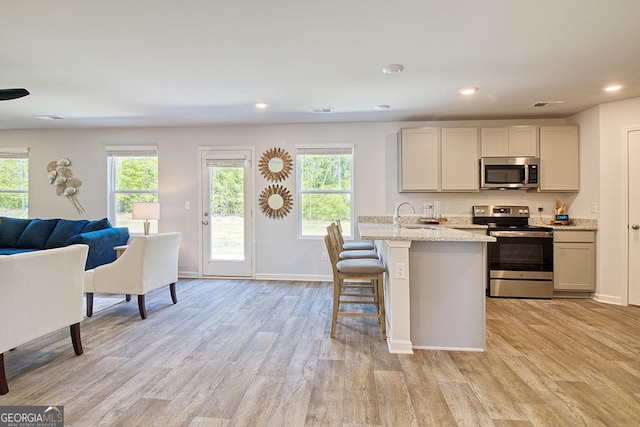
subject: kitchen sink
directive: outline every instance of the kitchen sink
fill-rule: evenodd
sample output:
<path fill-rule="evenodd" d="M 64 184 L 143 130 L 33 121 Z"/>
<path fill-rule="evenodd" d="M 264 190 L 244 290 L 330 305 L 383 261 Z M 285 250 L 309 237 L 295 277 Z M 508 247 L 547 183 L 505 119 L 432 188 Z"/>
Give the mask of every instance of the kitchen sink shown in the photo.
<path fill-rule="evenodd" d="M 402 228 L 411 229 L 431 229 L 435 230 L 440 229 L 436 226 L 427 224 L 405 224 L 407 225 L 402 225 Z"/>

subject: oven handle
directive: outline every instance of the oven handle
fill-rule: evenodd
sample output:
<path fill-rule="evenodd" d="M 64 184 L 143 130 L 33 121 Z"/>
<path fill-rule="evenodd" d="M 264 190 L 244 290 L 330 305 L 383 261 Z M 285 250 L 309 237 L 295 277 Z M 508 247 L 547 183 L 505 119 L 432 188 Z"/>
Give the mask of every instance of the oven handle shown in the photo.
<path fill-rule="evenodd" d="M 507 237 L 530 238 L 553 238 L 553 231 L 490 231 L 488 235 L 495 237 Z"/>

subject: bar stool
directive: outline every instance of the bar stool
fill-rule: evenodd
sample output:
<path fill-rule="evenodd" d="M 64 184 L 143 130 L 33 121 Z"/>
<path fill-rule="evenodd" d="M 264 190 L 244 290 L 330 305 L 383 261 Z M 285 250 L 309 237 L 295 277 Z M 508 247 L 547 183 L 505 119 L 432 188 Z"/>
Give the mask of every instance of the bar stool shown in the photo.
<path fill-rule="evenodd" d="M 382 338 L 386 340 L 386 324 L 383 283 L 385 270 L 383 263 L 379 259 L 367 258 L 344 260 L 339 260 L 337 249 L 339 243 L 328 233 L 324 238 L 331 263 L 333 272 L 333 289 L 332 322 L 330 336 L 335 337 L 338 316 L 376 317 L 381 325 Z M 372 313 L 341 310 L 340 306 L 357 305 L 368 304 L 375 306 L 376 312 Z M 350 282 L 354 280 L 359 282 Z"/>
<path fill-rule="evenodd" d="M 347 250 L 343 250 L 340 242 L 342 241 L 338 226 L 334 223 L 331 223 L 327 228 L 327 234 L 331 236 L 336 245 L 336 251 L 337 251 L 339 260 L 353 259 L 368 258 L 379 259 L 379 255 L 375 249 L 367 249 Z"/>

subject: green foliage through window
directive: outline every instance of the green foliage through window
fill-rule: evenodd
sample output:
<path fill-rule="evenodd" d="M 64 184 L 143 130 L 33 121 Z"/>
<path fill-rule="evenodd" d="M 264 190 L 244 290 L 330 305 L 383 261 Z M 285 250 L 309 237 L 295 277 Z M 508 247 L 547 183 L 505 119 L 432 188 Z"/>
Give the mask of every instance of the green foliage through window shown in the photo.
<path fill-rule="evenodd" d="M 28 217 L 28 167 L 29 163 L 27 158 L 0 158 L 0 216 L 6 216 L 24 218 Z"/>
<path fill-rule="evenodd" d="M 336 219 L 341 219 L 344 235 L 350 235 L 350 224 L 352 204 L 352 154 L 345 154 L 343 149 L 333 152 L 328 148 L 324 154 L 298 154 L 297 158 L 300 188 L 299 189 L 299 210 L 302 235 L 311 236 L 320 236 L 326 234 L 326 226 Z"/>

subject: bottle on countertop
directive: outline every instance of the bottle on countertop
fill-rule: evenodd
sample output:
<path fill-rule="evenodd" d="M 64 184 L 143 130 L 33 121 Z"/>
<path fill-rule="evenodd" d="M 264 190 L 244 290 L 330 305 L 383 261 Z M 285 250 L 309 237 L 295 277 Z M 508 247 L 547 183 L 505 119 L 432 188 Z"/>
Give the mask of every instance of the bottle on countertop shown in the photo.
<path fill-rule="evenodd" d="M 433 218 L 433 206 L 430 202 L 426 202 L 424 203 L 423 204 L 423 217 L 428 218 Z"/>

